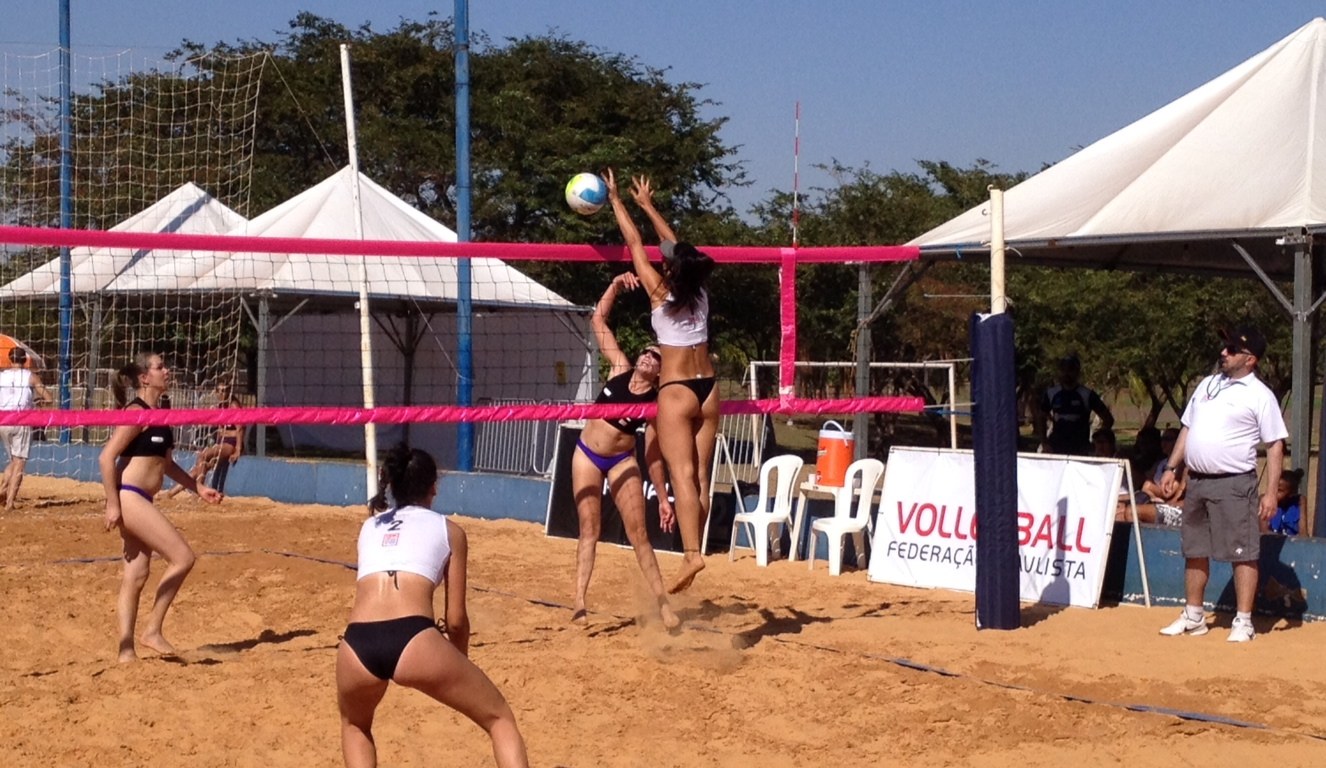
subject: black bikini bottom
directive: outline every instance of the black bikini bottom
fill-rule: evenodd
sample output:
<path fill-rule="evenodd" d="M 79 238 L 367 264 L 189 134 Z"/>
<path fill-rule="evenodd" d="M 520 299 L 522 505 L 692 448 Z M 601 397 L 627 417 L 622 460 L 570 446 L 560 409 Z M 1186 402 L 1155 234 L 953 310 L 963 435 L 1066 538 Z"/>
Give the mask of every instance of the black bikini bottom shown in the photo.
<path fill-rule="evenodd" d="M 342 638 L 370 673 L 382 680 L 389 680 L 393 677 L 396 667 L 405 648 L 416 635 L 429 629 L 439 629 L 433 619 L 420 615 L 413 615 L 382 621 L 349 623 Z"/>
<path fill-rule="evenodd" d="M 659 390 L 667 386 L 678 385 L 683 386 L 691 390 L 700 404 L 704 403 L 714 388 L 716 381 L 716 377 L 702 378 L 670 381 L 660 385 Z"/>

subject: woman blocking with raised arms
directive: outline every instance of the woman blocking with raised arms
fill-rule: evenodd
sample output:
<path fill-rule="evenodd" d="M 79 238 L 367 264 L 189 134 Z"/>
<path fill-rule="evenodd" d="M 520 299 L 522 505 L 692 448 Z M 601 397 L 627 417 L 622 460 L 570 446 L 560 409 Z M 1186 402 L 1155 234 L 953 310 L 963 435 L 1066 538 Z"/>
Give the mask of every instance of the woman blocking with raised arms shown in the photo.
<path fill-rule="evenodd" d="M 605 480 L 650 591 L 655 597 L 658 615 L 669 630 L 681 622 L 666 599 L 661 573 L 647 530 L 645 500 L 640 469 L 636 460 L 636 432 L 647 423 L 643 418 L 588 419 L 581 432 L 571 463 L 573 491 L 579 523 L 576 589 L 572 621 L 587 622 L 587 593 L 595 562 L 596 546 L 601 533 L 603 491 Z M 638 288 L 638 278 L 628 271 L 615 277 L 596 306 L 590 321 L 602 356 L 610 363 L 609 378 L 594 402 L 613 404 L 651 403 L 655 401 L 662 353 L 651 343 L 633 361 L 623 352 L 607 319 L 620 289 Z M 657 429 L 650 423 L 646 430 L 646 462 L 657 493 L 662 531 L 673 531 L 674 513 L 668 498 L 663 462 L 658 446 Z"/>
<path fill-rule="evenodd" d="M 618 192 L 613 171 L 606 170 L 606 183 L 616 219 L 632 257 L 634 268 L 650 299 L 651 323 L 662 354 L 656 423 L 661 448 L 673 490 L 675 511 L 683 542 L 683 564 L 669 590 L 676 593 L 689 587 L 696 575 L 704 568 L 700 540 L 709 509 L 709 478 L 720 415 L 716 376 L 708 345 L 709 296 L 705 285 L 715 262 L 688 243 L 678 242 L 674 232 L 653 205 L 650 181 L 642 176 L 633 179 L 632 196 L 658 233 L 664 258 L 661 272 L 649 262 L 639 230 L 629 215 Z"/>

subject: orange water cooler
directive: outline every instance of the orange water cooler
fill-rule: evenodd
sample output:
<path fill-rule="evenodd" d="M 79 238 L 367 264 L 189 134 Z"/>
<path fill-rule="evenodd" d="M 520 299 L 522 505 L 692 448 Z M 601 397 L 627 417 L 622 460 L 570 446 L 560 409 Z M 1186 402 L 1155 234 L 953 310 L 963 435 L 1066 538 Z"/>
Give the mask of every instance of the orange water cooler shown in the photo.
<path fill-rule="evenodd" d="M 816 469 L 818 475 L 817 484 L 828 486 L 843 486 L 847 467 L 853 462 L 854 446 L 854 438 L 851 432 L 845 429 L 835 421 L 827 421 L 819 432 Z"/>

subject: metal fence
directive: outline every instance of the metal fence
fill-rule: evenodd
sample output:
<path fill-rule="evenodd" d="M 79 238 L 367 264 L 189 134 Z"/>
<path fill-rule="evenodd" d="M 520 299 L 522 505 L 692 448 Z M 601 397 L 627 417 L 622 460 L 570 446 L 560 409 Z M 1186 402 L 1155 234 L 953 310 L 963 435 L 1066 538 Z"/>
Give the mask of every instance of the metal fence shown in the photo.
<path fill-rule="evenodd" d="M 547 420 L 518 420 L 502 422 L 482 422 L 476 425 L 474 466 L 476 470 L 526 475 L 550 476 L 560 422 Z M 484 404 L 499 405 L 550 405 L 573 404 L 575 401 L 519 399 L 486 400 Z"/>

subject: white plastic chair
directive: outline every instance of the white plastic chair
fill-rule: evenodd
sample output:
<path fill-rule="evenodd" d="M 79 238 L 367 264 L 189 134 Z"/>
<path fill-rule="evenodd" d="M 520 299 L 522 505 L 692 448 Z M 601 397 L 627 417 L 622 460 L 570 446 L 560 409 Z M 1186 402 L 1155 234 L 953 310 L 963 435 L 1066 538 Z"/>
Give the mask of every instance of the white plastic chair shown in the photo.
<path fill-rule="evenodd" d="M 808 569 L 813 570 L 818 532 L 825 535 L 828 548 L 829 571 L 835 577 L 841 573 L 844 539 L 847 535 L 852 535 L 859 568 L 865 568 L 866 531 L 870 524 L 870 512 L 875 490 L 884 472 L 884 462 L 871 458 L 856 460 L 846 470 L 843 489 L 836 494 L 833 517 L 820 518 L 812 522 Z"/>
<path fill-rule="evenodd" d="M 769 459 L 761 465 L 759 481 L 759 497 L 753 510 L 737 512 L 734 517 L 728 559 L 734 560 L 739 527 L 743 524 L 749 526 L 749 538 L 756 555 L 757 565 L 762 567 L 768 566 L 770 541 L 779 542 L 782 529 L 789 521 L 792 509 L 793 488 L 803 465 L 803 459 L 794 455 L 781 455 Z M 778 543 L 773 546 L 778 552 Z"/>

